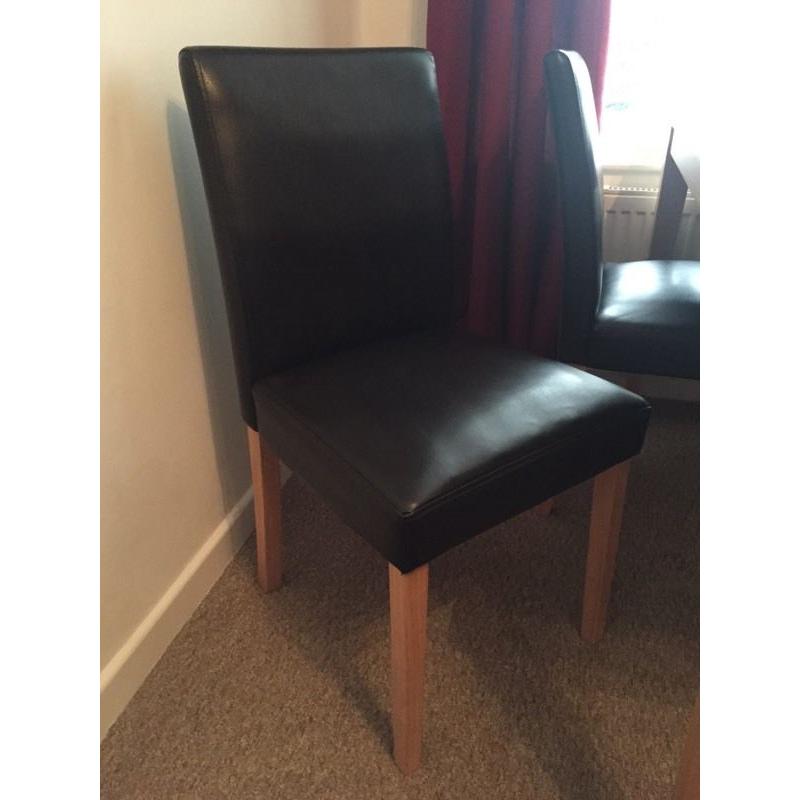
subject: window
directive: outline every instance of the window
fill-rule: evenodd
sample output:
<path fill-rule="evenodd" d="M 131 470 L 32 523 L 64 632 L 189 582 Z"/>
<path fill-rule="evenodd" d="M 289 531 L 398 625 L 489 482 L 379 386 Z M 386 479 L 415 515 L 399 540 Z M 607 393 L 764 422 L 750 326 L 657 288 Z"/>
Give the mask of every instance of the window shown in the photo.
<path fill-rule="evenodd" d="M 697 26 L 696 5 L 688 0 L 612 0 L 610 33 L 601 122 L 603 157 L 604 164 L 662 166 L 670 125 L 684 132 L 695 127 L 698 116 L 699 51 L 694 45 L 694 31 Z"/>

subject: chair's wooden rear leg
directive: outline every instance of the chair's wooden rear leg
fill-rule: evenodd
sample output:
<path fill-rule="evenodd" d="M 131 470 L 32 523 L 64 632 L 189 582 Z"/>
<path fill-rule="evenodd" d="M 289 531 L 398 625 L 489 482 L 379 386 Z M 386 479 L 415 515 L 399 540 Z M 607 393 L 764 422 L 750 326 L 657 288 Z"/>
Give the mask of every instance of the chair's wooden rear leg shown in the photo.
<path fill-rule="evenodd" d="M 281 537 L 281 493 L 280 464 L 279 460 L 256 431 L 248 427 L 248 438 L 254 497 L 254 505 L 256 526 L 257 580 L 265 592 L 272 591 L 280 587 L 282 580 Z"/>
<path fill-rule="evenodd" d="M 581 632 L 582 639 L 595 643 L 603 636 L 617 551 L 630 461 L 625 461 L 597 475 L 594 480 L 593 496 L 585 579 Z"/>
<path fill-rule="evenodd" d="M 700 800 L 700 713 L 699 705 L 700 699 L 698 694 L 689 725 L 688 733 L 679 770 L 676 788 L 675 800 Z"/>
<path fill-rule="evenodd" d="M 393 565 L 389 564 L 391 676 L 391 704 L 394 758 L 401 771 L 407 775 L 412 773 L 421 765 L 423 728 L 424 678 L 428 584 L 428 565 L 423 565 L 404 575 Z"/>

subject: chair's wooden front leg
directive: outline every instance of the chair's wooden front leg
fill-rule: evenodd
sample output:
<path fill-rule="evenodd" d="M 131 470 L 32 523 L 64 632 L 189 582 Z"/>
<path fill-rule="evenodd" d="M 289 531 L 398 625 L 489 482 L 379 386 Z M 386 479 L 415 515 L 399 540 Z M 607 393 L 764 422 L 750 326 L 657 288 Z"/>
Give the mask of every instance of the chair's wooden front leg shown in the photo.
<path fill-rule="evenodd" d="M 260 585 L 266 593 L 280 587 L 282 581 L 281 548 L 281 493 L 280 464 L 279 460 L 256 431 L 248 427 L 248 438 L 254 497 L 254 505 L 256 526 L 257 578 Z"/>
<path fill-rule="evenodd" d="M 394 758 L 401 771 L 407 775 L 412 773 L 421 765 L 423 728 L 424 678 L 428 584 L 428 565 L 423 565 L 404 575 L 393 565 L 389 564 L 391 675 L 391 704 Z"/>
<path fill-rule="evenodd" d="M 602 637 L 604 631 L 617 551 L 630 462 L 625 461 L 597 475 L 594 480 L 594 485 L 584 591 L 581 631 L 582 638 L 594 643 Z"/>

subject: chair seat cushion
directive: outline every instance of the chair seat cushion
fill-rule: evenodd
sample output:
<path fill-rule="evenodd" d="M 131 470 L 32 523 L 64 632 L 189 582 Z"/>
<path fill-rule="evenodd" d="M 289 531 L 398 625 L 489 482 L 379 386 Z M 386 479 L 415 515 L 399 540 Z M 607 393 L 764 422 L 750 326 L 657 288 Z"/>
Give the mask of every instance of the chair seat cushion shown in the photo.
<path fill-rule="evenodd" d="M 699 378 L 700 292 L 699 278 L 700 270 L 699 261 L 643 261 L 606 264 L 603 269 L 602 288 L 596 322 L 589 346 L 589 363 L 593 366 L 616 370 L 691 378 Z"/>
<path fill-rule="evenodd" d="M 260 433 L 285 463 L 298 472 L 327 499 L 342 518 L 405 573 L 466 539 L 640 452 L 650 410 L 642 398 L 585 372 L 515 350 L 451 335 L 424 334 L 386 340 L 343 352 L 263 379 L 253 388 Z"/>

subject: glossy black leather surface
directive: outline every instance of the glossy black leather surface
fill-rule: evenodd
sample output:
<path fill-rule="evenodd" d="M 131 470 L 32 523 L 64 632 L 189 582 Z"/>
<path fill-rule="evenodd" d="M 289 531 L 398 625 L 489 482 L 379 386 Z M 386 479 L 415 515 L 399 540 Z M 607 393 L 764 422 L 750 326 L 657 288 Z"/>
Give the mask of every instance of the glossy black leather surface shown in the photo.
<path fill-rule="evenodd" d="M 244 418 L 291 468 L 316 487 L 346 522 L 404 572 L 413 569 L 456 544 L 640 452 L 650 409 L 643 399 L 591 375 L 517 351 L 453 336 L 453 268 L 448 181 L 432 57 L 420 50 L 281 51 L 246 48 L 190 48 L 181 52 L 180 68 L 201 165 L 223 277 Z"/>
<path fill-rule="evenodd" d="M 589 344 L 589 358 L 594 365 L 614 369 L 623 362 L 631 372 L 648 372 L 656 361 L 661 369 L 676 377 L 699 378 L 700 292 L 700 276 L 699 263 L 695 261 L 640 261 L 624 263 L 609 263 L 604 266 L 601 298 L 594 331 Z"/>
<path fill-rule="evenodd" d="M 413 335 L 348 350 L 267 378 L 254 387 L 259 425 L 282 459 L 325 495 L 346 522 L 362 533 L 388 559 L 406 572 L 471 536 L 639 452 L 647 425 L 649 406 L 639 397 L 580 370 L 521 352 L 470 339 L 436 335 Z"/>
<path fill-rule="evenodd" d="M 602 167 L 596 155 L 599 133 L 590 77 L 585 62 L 577 53 L 557 49 L 546 54 L 544 61 L 551 121 L 557 152 L 560 194 L 563 211 L 564 251 L 564 267 L 559 336 L 559 357 L 567 361 L 584 363 L 586 340 L 591 334 L 600 294 L 602 266 L 602 230 L 603 224 Z"/>
<path fill-rule="evenodd" d="M 248 48 L 198 47 L 181 51 L 179 65 L 203 175 L 221 268 L 231 328 L 243 415 L 251 426 L 257 426 L 251 393 L 252 383 L 268 374 L 357 343 L 449 323 L 454 310 L 449 189 L 433 58 L 424 50 L 283 50 Z"/>
<path fill-rule="evenodd" d="M 551 118 L 557 149 L 564 224 L 565 265 L 559 338 L 559 359 L 609 370 L 699 379 L 699 262 L 683 261 L 635 262 L 628 264 L 602 264 L 602 168 L 596 156 L 598 132 L 591 82 L 585 63 L 577 53 L 558 50 L 544 56 Z"/>

